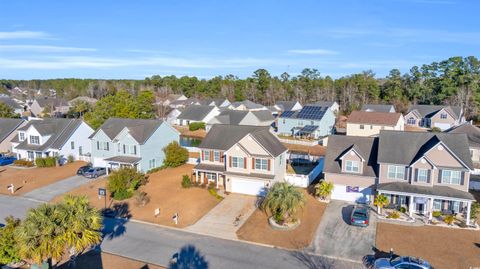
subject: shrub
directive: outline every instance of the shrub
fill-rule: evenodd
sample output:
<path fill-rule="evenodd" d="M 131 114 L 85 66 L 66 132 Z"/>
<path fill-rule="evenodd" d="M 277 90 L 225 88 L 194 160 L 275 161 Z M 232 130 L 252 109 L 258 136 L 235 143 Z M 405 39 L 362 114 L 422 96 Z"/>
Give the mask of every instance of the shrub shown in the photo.
<path fill-rule="evenodd" d="M 190 177 L 187 175 L 183 175 L 181 184 L 183 188 L 189 188 L 193 185 L 192 184 Z"/>
<path fill-rule="evenodd" d="M 73 163 L 75 161 L 75 157 L 72 155 L 68 155 L 67 160 L 68 163 Z"/>
<path fill-rule="evenodd" d="M 315 185 L 315 195 L 319 197 L 324 200 L 332 193 L 334 186 L 335 185 L 331 182 L 329 182 L 323 181 Z"/>
<path fill-rule="evenodd" d="M 57 158 L 55 157 L 46 157 L 45 160 L 45 167 L 55 167 L 57 162 Z"/>
<path fill-rule="evenodd" d="M 21 258 L 19 252 L 17 240 L 15 236 L 15 231 L 20 224 L 20 220 L 10 216 L 5 219 L 6 225 L 2 228 L 0 228 L 0 264 L 8 264 L 12 262 L 17 262 L 21 261 Z"/>
<path fill-rule="evenodd" d="M 14 161 L 14 165 L 18 166 L 29 167 L 33 167 L 34 165 L 35 164 L 31 161 L 20 159 L 21 160 L 16 160 Z"/>
<path fill-rule="evenodd" d="M 35 165 L 38 167 L 44 167 L 46 166 L 46 162 L 44 158 L 36 158 L 35 161 Z"/>
<path fill-rule="evenodd" d="M 480 203 L 476 202 L 473 202 L 471 206 L 471 216 L 470 214 L 471 219 L 472 219 L 476 218 L 476 216 L 480 209 Z"/>
<path fill-rule="evenodd" d="M 189 130 L 191 131 L 195 131 L 201 129 L 205 130 L 205 123 L 203 122 L 193 122 L 195 123 L 190 123 L 189 126 Z"/>
<path fill-rule="evenodd" d="M 150 198 L 147 193 L 143 191 L 137 191 L 139 190 L 135 191 L 135 204 L 138 206 L 144 206 L 150 202 Z"/>
<path fill-rule="evenodd" d="M 164 165 L 166 167 L 177 167 L 186 163 L 188 160 L 189 155 L 187 150 L 179 145 L 177 141 L 173 141 L 164 148 L 163 150 L 165 154 Z"/>
<path fill-rule="evenodd" d="M 214 188 L 209 188 L 208 191 L 212 196 L 219 200 L 224 199 L 216 192 L 218 191 Z"/>
<path fill-rule="evenodd" d="M 157 167 L 149 170 L 148 169 L 147 174 L 151 174 L 157 172 L 166 168 L 166 167 L 162 165 L 162 166 Z"/>
<path fill-rule="evenodd" d="M 407 211 L 408 210 L 404 207 L 402 207 L 398 210 L 402 213 L 406 213 Z"/>
<path fill-rule="evenodd" d="M 442 130 L 438 127 L 433 127 L 431 130 L 431 132 L 442 132 Z"/>
<path fill-rule="evenodd" d="M 387 216 L 387 218 L 394 219 L 398 219 L 400 217 L 400 213 L 397 211 L 394 211 L 390 212 Z"/>
<path fill-rule="evenodd" d="M 452 225 L 454 223 L 455 219 L 453 215 L 448 215 L 444 217 L 444 222 L 448 224 L 448 225 Z"/>
<path fill-rule="evenodd" d="M 147 184 L 148 180 L 143 173 L 139 172 L 134 168 L 122 168 L 109 174 L 107 188 L 112 195 L 115 200 L 123 200 L 132 197 L 135 191 L 142 185 Z"/>
<path fill-rule="evenodd" d="M 433 217 L 440 217 L 442 215 L 441 211 L 433 211 L 432 214 Z"/>
<path fill-rule="evenodd" d="M 264 211 L 270 211 L 274 218 L 277 223 L 281 223 L 286 222 L 288 223 L 296 221 L 298 213 L 300 209 L 304 208 L 306 202 L 306 198 L 303 192 L 299 189 L 290 184 L 286 182 L 276 182 L 271 188 L 262 202 L 261 207 Z"/>

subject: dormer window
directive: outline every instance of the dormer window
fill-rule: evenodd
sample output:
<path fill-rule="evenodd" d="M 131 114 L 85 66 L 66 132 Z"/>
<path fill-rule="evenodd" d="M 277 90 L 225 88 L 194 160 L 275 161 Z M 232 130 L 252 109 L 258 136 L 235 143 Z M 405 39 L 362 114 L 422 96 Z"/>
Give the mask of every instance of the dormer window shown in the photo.
<path fill-rule="evenodd" d="M 415 118 L 411 117 L 407 119 L 407 123 L 411 125 L 417 124 L 416 123 L 416 122 Z"/>
<path fill-rule="evenodd" d="M 30 144 L 34 144 L 39 145 L 40 143 L 39 136 L 35 136 L 31 135 L 30 138 Z"/>
<path fill-rule="evenodd" d="M 359 173 L 359 168 L 360 166 L 358 161 L 347 160 L 345 164 L 345 171 L 348 172 L 355 173 Z"/>
<path fill-rule="evenodd" d="M 25 139 L 25 133 L 21 132 L 19 134 L 19 141 L 24 141 Z"/>
<path fill-rule="evenodd" d="M 443 119 L 447 119 L 447 114 L 445 113 L 441 113 L 440 118 Z"/>

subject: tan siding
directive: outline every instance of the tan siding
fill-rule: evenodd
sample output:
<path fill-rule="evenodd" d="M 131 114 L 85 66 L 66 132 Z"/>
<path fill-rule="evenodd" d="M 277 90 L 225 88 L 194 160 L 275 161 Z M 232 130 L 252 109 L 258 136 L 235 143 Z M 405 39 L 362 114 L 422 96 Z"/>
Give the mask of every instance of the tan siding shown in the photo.
<path fill-rule="evenodd" d="M 342 163 L 342 172 L 348 173 L 346 171 L 346 162 L 347 160 L 352 161 L 358 161 L 359 163 L 359 174 L 362 174 L 363 172 L 363 163 L 361 157 L 358 155 L 352 150 L 350 150 L 350 151 L 344 154 L 342 158 L 341 165 Z M 353 152 L 353 156 L 352 154 Z"/>
<path fill-rule="evenodd" d="M 332 182 L 335 184 L 345 185 L 352 186 L 358 186 L 363 188 L 372 186 L 376 183 L 376 179 L 373 177 L 369 177 L 359 176 L 353 175 L 343 174 L 325 173 L 325 180 L 328 182 Z"/>
<path fill-rule="evenodd" d="M 436 166 L 447 167 L 455 167 L 462 168 L 463 166 L 460 162 L 456 160 L 453 156 L 444 146 L 443 150 L 439 150 L 439 145 L 435 146 L 437 147 L 431 149 L 426 155 L 428 159 L 432 161 Z"/>

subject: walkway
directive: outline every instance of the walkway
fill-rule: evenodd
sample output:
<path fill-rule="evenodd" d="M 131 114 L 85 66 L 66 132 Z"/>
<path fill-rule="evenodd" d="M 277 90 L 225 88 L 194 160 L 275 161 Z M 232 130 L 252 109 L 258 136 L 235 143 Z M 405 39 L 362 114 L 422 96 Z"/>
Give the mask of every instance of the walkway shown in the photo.
<path fill-rule="evenodd" d="M 24 197 L 29 198 L 35 200 L 47 202 L 58 196 L 68 192 L 80 186 L 88 183 L 95 179 L 89 179 L 82 176 L 75 175 L 71 177 L 34 190 L 23 195 Z"/>
<path fill-rule="evenodd" d="M 328 205 L 322 217 L 322 219 L 310 248 L 315 254 L 359 261 L 365 256 L 372 253 L 372 247 L 375 246 L 376 226 L 376 219 L 372 211 L 370 215 L 370 224 L 367 228 L 353 226 L 349 225 L 350 216 L 353 205 L 346 202 L 336 200 L 332 200 Z"/>
<path fill-rule="evenodd" d="M 255 203 L 257 198 L 253 196 L 234 194 L 229 194 L 217 205 L 192 226 L 187 227 L 187 230 L 198 233 L 228 239 L 237 239 L 236 232 L 251 215 L 256 210 Z M 239 217 L 239 221 L 235 222 L 237 217 Z"/>

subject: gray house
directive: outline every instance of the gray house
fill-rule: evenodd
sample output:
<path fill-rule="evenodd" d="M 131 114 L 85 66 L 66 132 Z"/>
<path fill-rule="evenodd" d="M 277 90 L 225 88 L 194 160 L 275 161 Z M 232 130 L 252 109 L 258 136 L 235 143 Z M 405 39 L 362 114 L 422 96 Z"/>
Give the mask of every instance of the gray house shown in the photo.
<path fill-rule="evenodd" d="M 165 146 L 174 141 L 179 141 L 180 133 L 164 121 L 156 120 L 134 119 L 110 118 L 94 133 L 90 137 L 92 145 L 92 162 L 94 166 L 105 167 L 111 169 L 116 169 L 127 166 L 135 167 L 140 171 L 145 172 L 162 165 L 165 157 L 163 150 Z"/>
<path fill-rule="evenodd" d="M 209 131 L 212 126 L 216 124 L 244 125 L 259 126 L 269 126 L 274 122 L 274 118 L 270 111 L 266 110 L 251 111 L 233 110 L 227 109 L 222 112 L 207 123 L 206 130 Z"/>
<path fill-rule="evenodd" d="M 26 123 L 27 122 L 22 119 L 0 118 L 0 152 L 11 152 L 12 150 L 12 146 L 11 141 L 17 134 L 17 129 L 25 125 Z"/>

